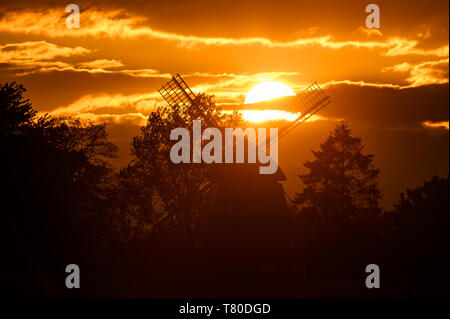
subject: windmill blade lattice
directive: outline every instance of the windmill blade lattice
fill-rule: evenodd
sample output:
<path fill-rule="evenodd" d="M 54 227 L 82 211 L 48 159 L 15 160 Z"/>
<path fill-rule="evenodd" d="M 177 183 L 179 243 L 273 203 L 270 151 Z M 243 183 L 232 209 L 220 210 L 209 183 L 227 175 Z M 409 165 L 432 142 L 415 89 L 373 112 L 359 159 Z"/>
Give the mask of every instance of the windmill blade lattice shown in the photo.
<path fill-rule="evenodd" d="M 161 87 L 158 91 L 165 100 L 171 107 L 176 108 L 187 108 L 191 107 L 194 102 L 196 98 L 195 94 L 177 72 L 176 76 L 173 76 L 171 80 Z"/>
<path fill-rule="evenodd" d="M 205 116 L 203 105 L 198 101 L 198 97 L 191 89 L 178 73 L 175 76 L 158 90 L 161 95 L 168 104 L 177 111 L 184 113 L 190 114 L 193 118 L 197 118 L 201 119 L 206 122 L 208 126 L 217 127 L 217 123 L 216 123 L 209 118 Z"/>
<path fill-rule="evenodd" d="M 330 98 L 325 93 L 318 85 L 315 81 L 313 84 L 308 87 L 303 91 L 295 96 L 291 102 L 286 106 L 286 109 L 300 114 L 295 120 L 288 124 L 280 128 L 280 133 L 278 139 L 282 138 L 302 123 L 318 112 L 331 102 Z"/>

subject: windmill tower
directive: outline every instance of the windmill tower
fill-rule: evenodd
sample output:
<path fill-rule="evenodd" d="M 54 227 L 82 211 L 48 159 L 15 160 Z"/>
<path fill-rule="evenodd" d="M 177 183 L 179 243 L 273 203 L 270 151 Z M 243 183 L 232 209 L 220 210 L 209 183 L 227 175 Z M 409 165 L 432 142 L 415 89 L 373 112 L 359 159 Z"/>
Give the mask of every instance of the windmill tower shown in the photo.
<path fill-rule="evenodd" d="M 289 212 L 281 182 L 286 179 L 281 169 L 271 175 L 260 175 L 258 168 L 259 164 L 241 163 L 239 164 L 214 164 L 210 166 L 209 177 L 211 189 L 208 211 L 201 225 L 201 234 L 200 243 L 216 263 L 216 267 L 220 265 L 228 269 L 234 269 L 245 266 L 253 268 L 272 264 L 286 258 L 289 244 Z M 278 123 L 279 131 L 279 139 L 285 136 L 322 109 L 331 102 L 329 98 L 315 82 L 298 94 L 284 107 L 288 110 L 296 112 L 300 115 L 293 121 L 287 124 Z M 197 101 L 197 97 L 178 73 L 158 91 L 168 104 L 176 110 L 189 112 L 194 118 L 201 119 L 208 126 L 218 127 L 217 123 L 211 123 L 210 119 L 206 117 L 201 105 Z"/>

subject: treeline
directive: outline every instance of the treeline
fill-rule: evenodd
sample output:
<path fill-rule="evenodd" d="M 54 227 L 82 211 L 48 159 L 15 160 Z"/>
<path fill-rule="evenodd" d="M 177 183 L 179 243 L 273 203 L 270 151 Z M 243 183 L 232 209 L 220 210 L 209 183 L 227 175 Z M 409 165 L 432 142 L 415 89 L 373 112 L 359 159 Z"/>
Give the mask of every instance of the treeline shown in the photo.
<path fill-rule="evenodd" d="M 176 274 L 205 283 L 211 282 L 207 251 L 198 245 L 202 221 L 211 212 L 209 208 L 213 186 L 208 177 L 208 164 L 175 165 L 170 160 L 169 134 L 176 126 L 192 130 L 192 120 L 202 116 L 219 127 L 244 126 L 239 114 L 224 114 L 216 106 L 212 97 L 200 95 L 195 108 L 187 109 L 159 108 L 151 113 L 139 136 L 133 138 L 131 144 L 132 161 L 118 172 L 112 168 L 109 160 L 117 155 L 117 147 L 108 140 L 105 125 L 68 117 L 62 118 L 38 115 L 24 95 L 25 89 L 14 81 L 0 87 L 0 146 L 3 162 L 1 166 L 3 227 L 1 243 L 5 258 L 1 265 L 2 281 L 19 295 L 28 295 L 22 287 L 29 287 L 32 296 L 48 295 L 50 283 L 41 281 L 42 273 L 59 273 L 70 263 L 80 264 L 82 269 L 97 269 L 97 274 L 115 270 L 117 276 L 146 286 L 150 283 L 155 286 L 156 278 L 171 278 L 159 284 L 159 291 L 175 289 L 180 282 Z M 305 186 L 293 199 L 286 199 L 289 205 L 288 241 L 273 250 L 286 252 L 277 256 L 269 271 L 257 263 L 241 274 L 233 267 L 234 276 L 228 277 L 240 282 L 250 273 L 263 278 L 282 277 L 289 281 L 317 279 L 363 280 L 365 265 L 375 263 L 384 270 L 388 281 L 409 281 L 413 289 L 405 292 L 408 297 L 421 287 L 444 286 L 444 294 L 448 294 L 448 177 L 433 177 L 422 185 L 401 194 L 392 211 L 384 211 L 378 206 L 382 195 L 377 186 L 378 171 L 372 164 L 373 155 L 364 155 L 361 138 L 353 137 L 347 123 L 341 122 L 314 154 L 315 159 L 304 164 L 309 173 L 299 176 Z M 135 286 L 122 290 L 123 296 L 133 295 Z M 298 287 L 290 287 L 289 296 L 297 296 Z M 10 273 L 20 273 L 12 280 Z M 234 266 L 239 265 L 240 260 L 233 260 Z M 108 285 L 100 280 L 106 290 Z"/>

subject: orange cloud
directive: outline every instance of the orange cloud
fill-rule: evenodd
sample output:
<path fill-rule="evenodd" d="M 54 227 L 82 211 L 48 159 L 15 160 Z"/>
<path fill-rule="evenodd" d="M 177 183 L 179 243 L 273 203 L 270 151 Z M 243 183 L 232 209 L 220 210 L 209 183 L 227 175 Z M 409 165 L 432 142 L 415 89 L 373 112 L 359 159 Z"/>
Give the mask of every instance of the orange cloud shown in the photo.
<path fill-rule="evenodd" d="M 431 30 L 429 26 L 422 26 L 422 31 L 421 31 L 417 33 L 417 37 L 425 40 L 431 38 L 432 34 Z"/>
<path fill-rule="evenodd" d="M 382 32 L 379 29 L 371 28 L 370 29 L 365 27 L 360 26 L 360 27 L 356 29 L 353 33 L 361 33 L 367 36 L 368 37 L 375 35 L 376 36 L 383 36 Z"/>
<path fill-rule="evenodd" d="M 373 83 L 362 81 L 341 80 L 335 81 L 336 80 L 330 81 L 329 81 L 320 85 L 324 88 L 331 86 L 339 85 L 342 84 L 358 86 L 363 87 L 369 87 L 388 88 L 392 88 L 397 89 L 406 88 L 399 85 L 387 83 Z"/>
<path fill-rule="evenodd" d="M 92 52 L 90 50 L 82 47 L 73 47 L 75 48 L 59 46 L 45 41 L 28 41 L 28 42 L 0 45 L 0 61 L 3 62 L 18 63 L 32 61 L 37 61 L 54 59 L 56 57 L 67 57 L 85 54 Z"/>
<path fill-rule="evenodd" d="M 286 111 L 276 110 L 239 110 L 245 120 L 256 123 L 266 121 L 278 121 L 282 120 L 289 121 L 293 121 L 297 119 L 300 115 L 300 113 L 295 113 Z"/>
<path fill-rule="evenodd" d="M 87 54 L 92 51 L 82 47 L 65 47 L 44 41 L 29 41 L 29 42 L 6 44 L 0 46 L 0 63 L 6 63 L 10 64 L 9 68 L 18 70 L 17 76 L 23 76 L 37 73 L 52 72 L 85 72 L 93 74 L 101 73 L 106 74 L 122 74 L 134 77 L 153 78 L 170 78 L 171 74 L 162 74 L 158 71 L 153 69 L 117 69 L 125 66 L 120 61 L 116 60 L 100 59 L 73 64 L 60 61 L 51 61 L 52 59 Z"/>
<path fill-rule="evenodd" d="M 78 115 L 86 113 L 99 114 L 101 110 L 107 109 L 110 113 L 114 108 L 118 112 L 125 110 L 131 110 L 149 113 L 156 108 L 157 104 L 162 102 L 162 98 L 157 91 L 152 93 L 148 93 L 127 95 L 117 94 L 86 95 L 66 106 L 59 107 L 50 113 L 55 116 Z"/>
<path fill-rule="evenodd" d="M 338 49 L 346 47 L 365 48 L 371 49 L 378 48 L 388 50 L 385 54 L 389 56 L 409 54 L 426 55 L 448 56 L 448 45 L 437 49 L 427 50 L 416 48 L 418 41 L 396 38 L 388 39 L 384 41 L 334 41 L 330 35 L 315 37 L 300 38 L 283 42 L 261 37 L 230 38 L 218 37 L 203 37 L 156 30 L 144 23 L 148 22 L 145 17 L 130 15 L 121 10 L 105 11 L 97 11 L 89 10 L 81 12 L 81 27 L 77 29 L 70 29 L 66 27 L 64 18 L 59 10 L 50 9 L 45 11 L 22 11 L 10 12 L 0 18 L 0 32 L 32 34 L 38 34 L 50 37 L 68 37 L 103 36 L 125 38 L 148 37 L 154 39 L 174 42 L 179 46 L 190 48 L 199 46 L 256 45 L 272 48 L 297 48 L 307 46 L 316 45 L 332 49 Z M 30 20 L 36 23 L 29 24 Z"/>
<path fill-rule="evenodd" d="M 81 47 L 65 47 L 44 41 L 27 41 L 29 42 L 5 44 L 0 46 L 0 63 L 6 63 L 10 65 L 9 68 L 12 69 L 19 70 L 18 76 L 24 75 L 37 72 L 41 70 L 60 69 L 64 69 L 71 68 L 71 65 L 65 62 L 57 61 L 50 61 L 55 58 L 68 57 L 87 54 L 91 52 L 91 50 Z"/>
<path fill-rule="evenodd" d="M 104 69 L 115 68 L 124 66 L 121 62 L 116 60 L 99 59 L 92 61 L 79 63 L 78 66 L 82 67 L 80 68 L 95 69 L 99 68 Z"/>
<path fill-rule="evenodd" d="M 444 129 L 449 130 L 449 121 L 436 122 L 426 121 L 422 123 L 424 127 L 438 129 Z"/>
<path fill-rule="evenodd" d="M 156 70 L 152 69 L 138 69 L 132 70 L 128 69 L 118 70 L 111 70 L 100 68 L 82 68 L 77 65 L 74 66 L 66 63 L 59 62 L 55 62 L 54 64 L 43 65 L 38 63 L 34 64 L 41 67 L 37 68 L 17 74 L 19 76 L 29 75 L 40 72 L 40 73 L 51 72 L 84 72 L 92 74 L 121 74 L 130 76 L 134 77 L 149 78 L 169 78 L 172 76 L 168 73 L 162 74 Z"/>
<path fill-rule="evenodd" d="M 401 39 L 396 38 L 388 41 L 393 45 L 385 54 L 387 56 L 413 55 L 430 56 L 445 57 L 449 57 L 449 46 L 448 44 L 435 49 L 427 49 L 429 50 L 418 48 L 417 45 L 419 44 L 418 41 Z"/>
<path fill-rule="evenodd" d="M 385 72 L 391 71 L 398 72 L 409 72 L 409 77 L 405 80 L 411 84 L 407 87 L 414 87 L 433 84 L 444 84 L 449 82 L 448 73 L 449 58 L 436 61 L 428 61 L 416 64 L 413 64 L 406 62 L 390 67 L 383 68 L 382 71 Z"/>

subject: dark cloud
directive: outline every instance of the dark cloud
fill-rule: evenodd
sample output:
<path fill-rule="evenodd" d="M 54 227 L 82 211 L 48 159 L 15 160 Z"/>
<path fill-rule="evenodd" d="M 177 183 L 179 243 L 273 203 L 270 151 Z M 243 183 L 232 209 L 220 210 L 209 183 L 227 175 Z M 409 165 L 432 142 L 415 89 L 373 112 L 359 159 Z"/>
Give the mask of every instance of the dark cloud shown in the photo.
<path fill-rule="evenodd" d="M 437 122 L 449 120 L 449 90 L 448 85 L 432 85 L 414 88 L 401 89 L 385 88 L 362 87 L 345 85 L 339 85 L 326 90 L 334 102 L 322 112 L 324 116 L 336 118 L 342 118 L 347 120 L 357 127 L 384 128 L 390 129 L 395 128 L 410 128 L 419 127 L 423 121 L 430 121 Z"/>

